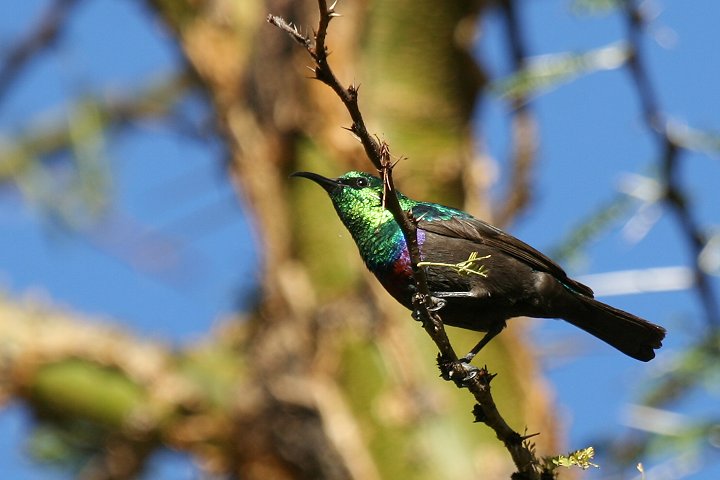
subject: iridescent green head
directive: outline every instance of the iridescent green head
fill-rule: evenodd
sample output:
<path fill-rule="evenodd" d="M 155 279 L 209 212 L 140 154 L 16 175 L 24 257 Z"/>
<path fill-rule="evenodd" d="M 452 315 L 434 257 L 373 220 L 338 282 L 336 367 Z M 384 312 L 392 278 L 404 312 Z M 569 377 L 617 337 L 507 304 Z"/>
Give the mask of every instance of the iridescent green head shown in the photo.
<path fill-rule="evenodd" d="M 380 178 L 366 173 L 351 171 L 334 180 L 311 172 L 297 172 L 292 175 L 308 178 L 324 188 L 330 197 L 340 218 L 353 237 L 365 262 L 371 270 L 377 272 L 378 267 L 385 267 L 406 254 L 404 237 L 392 214 L 382 205 L 383 183 Z M 406 211 L 411 209 L 414 214 L 427 220 L 446 219 L 452 217 L 469 217 L 466 213 L 447 207 L 435 204 L 414 201 L 397 192 L 401 208 Z M 419 232 L 418 241 L 422 242 Z"/>
<path fill-rule="evenodd" d="M 354 239 L 367 266 L 374 271 L 379 266 L 389 264 L 401 255 L 405 247 L 405 242 L 401 231 L 391 213 L 382 206 L 383 184 L 381 179 L 366 173 L 351 171 L 336 179 L 332 179 L 308 172 L 298 172 L 292 175 L 308 178 L 321 186 L 327 191 L 340 218 Z M 406 210 L 411 208 L 417 203 L 398 193 L 401 206 Z"/>
<path fill-rule="evenodd" d="M 380 178 L 363 172 L 351 171 L 335 179 L 327 178 L 311 172 L 297 172 L 292 175 L 308 178 L 324 188 L 330 197 L 341 219 L 353 235 L 371 231 L 380 225 L 393 219 L 392 214 L 382 206 L 383 184 Z M 401 197 L 401 201 L 409 201 L 405 197 Z"/>

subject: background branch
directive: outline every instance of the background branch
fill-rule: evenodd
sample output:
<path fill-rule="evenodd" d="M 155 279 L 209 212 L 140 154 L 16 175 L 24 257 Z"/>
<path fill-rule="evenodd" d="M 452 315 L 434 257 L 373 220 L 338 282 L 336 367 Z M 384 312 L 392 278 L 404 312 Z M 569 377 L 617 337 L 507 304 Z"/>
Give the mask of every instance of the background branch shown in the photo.
<path fill-rule="evenodd" d="M 13 82 L 22 72 L 29 62 L 35 59 L 42 50 L 50 48 L 55 44 L 62 33 L 62 29 L 79 0 L 54 0 L 44 13 L 42 18 L 33 30 L 6 53 L 0 68 L 0 104 L 7 95 Z"/>
<path fill-rule="evenodd" d="M 710 282 L 709 274 L 703 270 L 700 260 L 700 254 L 707 243 L 707 238 L 691 212 L 689 202 L 679 179 L 679 170 L 680 157 L 685 148 L 674 140 L 667 121 L 660 109 L 656 89 L 648 74 L 642 46 L 645 22 L 644 13 L 636 0 L 624 0 L 628 40 L 631 50 L 627 65 L 634 84 L 647 129 L 654 134 L 657 143 L 661 180 L 664 185 L 663 200 L 678 222 L 679 230 L 685 237 L 690 255 L 690 261 L 693 269 L 697 295 L 704 309 L 708 326 L 714 331 L 720 328 L 720 306 Z"/>
<path fill-rule="evenodd" d="M 530 99 L 526 96 L 521 94 L 510 96 L 512 143 L 511 165 L 509 175 L 510 181 L 506 191 L 506 197 L 499 208 L 495 213 L 495 220 L 498 225 L 506 225 L 532 202 L 533 177 L 538 139 L 536 121 L 529 105 Z M 499 4 L 501 14 L 504 22 L 505 34 L 510 51 L 510 55 L 513 65 L 513 74 L 520 74 L 525 68 L 528 54 L 518 10 L 515 0 L 502 0 Z"/>

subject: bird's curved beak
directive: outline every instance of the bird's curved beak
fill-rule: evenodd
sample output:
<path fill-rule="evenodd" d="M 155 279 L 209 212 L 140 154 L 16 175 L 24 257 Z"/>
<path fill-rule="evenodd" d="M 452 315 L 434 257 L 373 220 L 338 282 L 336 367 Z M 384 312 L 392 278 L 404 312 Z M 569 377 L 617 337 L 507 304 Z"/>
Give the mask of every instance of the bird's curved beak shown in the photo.
<path fill-rule="evenodd" d="M 296 172 L 290 175 L 292 177 L 303 177 L 312 180 L 326 190 L 330 194 L 336 191 L 343 186 L 341 183 L 334 179 L 324 177 L 318 174 L 311 172 L 304 172 Z"/>

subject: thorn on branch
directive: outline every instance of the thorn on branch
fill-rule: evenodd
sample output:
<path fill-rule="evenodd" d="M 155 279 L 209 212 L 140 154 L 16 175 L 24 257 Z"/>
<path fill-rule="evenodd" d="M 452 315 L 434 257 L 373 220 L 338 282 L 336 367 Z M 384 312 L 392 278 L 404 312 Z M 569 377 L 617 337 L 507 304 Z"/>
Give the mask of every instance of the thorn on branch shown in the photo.
<path fill-rule="evenodd" d="M 526 441 L 532 438 L 540 435 L 540 432 L 535 432 L 537 433 L 528 434 L 521 436 L 521 441 L 525 442 Z"/>
<path fill-rule="evenodd" d="M 497 376 L 497 374 L 491 373 L 487 370 L 487 366 L 484 366 L 480 369 L 479 374 L 479 378 L 484 386 L 489 386 L 491 381 Z"/>
<path fill-rule="evenodd" d="M 351 133 L 356 140 L 361 141 L 361 140 L 356 131 L 354 124 L 349 127 L 341 126 L 341 128 Z"/>
<path fill-rule="evenodd" d="M 326 13 L 328 20 L 328 22 L 334 18 L 343 16 L 341 14 L 336 12 L 335 9 L 337 5 L 339 2 L 339 0 L 335 0 L 330 6 L 327 10 Z"/>

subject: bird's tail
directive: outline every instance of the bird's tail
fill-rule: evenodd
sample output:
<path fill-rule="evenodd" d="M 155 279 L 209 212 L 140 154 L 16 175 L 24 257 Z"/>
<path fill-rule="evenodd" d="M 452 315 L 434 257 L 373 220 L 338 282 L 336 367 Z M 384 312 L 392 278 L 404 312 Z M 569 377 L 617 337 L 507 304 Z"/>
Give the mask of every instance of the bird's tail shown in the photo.
<path fill-rule="evenodd" d="M 649 361 L 655 357 L 654 350 L 661 347 L 666 331 L 663 327 L 656 325 L 629 313 L 605 304 L 587 296 L 576 294 L 576 298 L 581 301 L 582 307 L 574 309 L 573 313 L 564 317 L 566 321 L 584 330 L 629 356 L 642 361 Z"/>

